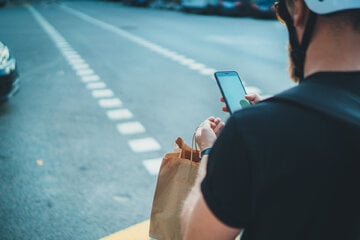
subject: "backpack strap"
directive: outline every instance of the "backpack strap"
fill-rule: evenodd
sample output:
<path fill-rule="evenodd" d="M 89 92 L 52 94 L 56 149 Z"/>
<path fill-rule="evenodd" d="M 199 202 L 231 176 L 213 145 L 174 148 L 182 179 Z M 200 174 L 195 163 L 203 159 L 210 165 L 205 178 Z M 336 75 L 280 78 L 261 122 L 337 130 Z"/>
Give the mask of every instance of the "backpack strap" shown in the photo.
<path fill-rule="evenodd" d="M 304 82 L 295 87 L 290 89 L 272 97 L 265 101 L 279 101 L 302 106 L 327 115 L 340 121 L 348 123 L 360 129 L 360 94 L 352 89 L 345 89 L 331 85 L 321 84 L 314 82 Z"/>

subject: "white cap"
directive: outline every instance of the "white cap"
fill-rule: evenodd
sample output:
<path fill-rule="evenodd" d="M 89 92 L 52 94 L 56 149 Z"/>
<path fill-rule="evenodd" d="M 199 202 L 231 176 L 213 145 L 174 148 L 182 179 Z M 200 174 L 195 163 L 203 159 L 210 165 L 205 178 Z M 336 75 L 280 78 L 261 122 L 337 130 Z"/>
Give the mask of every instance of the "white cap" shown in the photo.
<path fill-rule="evenodd" d="M 335 12 L 343 10 L 354 9 L 359 9 L 360 7 L 360 0 L 305 0 L 306 3 L 309 8 L 310 9 L 314 12 L 318 14 L 326 14 Z"/>

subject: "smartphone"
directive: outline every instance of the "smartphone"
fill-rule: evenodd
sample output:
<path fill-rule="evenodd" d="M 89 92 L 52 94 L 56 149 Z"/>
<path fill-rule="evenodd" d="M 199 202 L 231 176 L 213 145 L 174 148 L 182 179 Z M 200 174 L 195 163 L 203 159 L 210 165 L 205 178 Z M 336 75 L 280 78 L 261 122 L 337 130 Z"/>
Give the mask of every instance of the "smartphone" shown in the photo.
<path fill-rule="evenodd" d="M 236 111 L 250 105 L 250 103 L 245 99 L 246 91 L 240 78 L 236 71 L 219 71 L 214 73 L 215 78 L 218 85 L 220 89 L 221 93 L 224 98 L 225 102 L 230 114 L 232 114 Z"/>

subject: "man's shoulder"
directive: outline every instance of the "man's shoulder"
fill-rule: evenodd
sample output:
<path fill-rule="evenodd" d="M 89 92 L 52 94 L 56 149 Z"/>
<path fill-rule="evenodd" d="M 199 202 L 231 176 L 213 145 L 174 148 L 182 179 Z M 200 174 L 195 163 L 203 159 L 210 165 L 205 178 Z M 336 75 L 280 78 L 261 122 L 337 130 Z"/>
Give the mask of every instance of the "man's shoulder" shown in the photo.
<path fill-rule="evenodd" d="M 291 110 L 291 111 L 295 110 L 293 105 L 290 104 L 285 102 L 280 102 L 274 101 L 264 100 L 256 104 L 245 108 L 239 111 L 235 112 L 232 116 L 233 118 L 244 121 L 250 119 L 248 120 L 252 120 L 255 118 L 265 118 L 269 120 L 274 117 L 276 118 L 284 115 L 288 115 L 288 111 Z"/>
<path fill-rule="evenodd" d="M 286 103 L 278 102 L 263 101 L 251 106 L 236 112 L 232 115 L 228 121 L 234 128 L 238 130 L 244 134 L 245 132 L 251 134 L 260 132 L 263 134 L 267 133 L 271 135 L 272 133 L 284 131 L 289 127 L 300 124 L 303 125 L 304 123 L 304 116 L 308 115 L 304 113 L 304 109 L 298 109 Z"/>
<path fill-rule="evenodd" d="M 236 124 L 244 126 L 269 127 L 280 128 L 293 127 L 294 125 L 301 126 L 305 127 L 308 123 L 311 124 L 312 119 L 317 120 L 324 116 L 319 116 L 319 112 L 313 110 L 315 109 L 308 108 L 290 101 L 280 101 L 276 98 L 286 92 L 291 95 L 293 94 L 296 95 L 303 90 L 298 86 L 296 86 L 285 91 L 279 94 L 275 95 L 256 104 L 243 109 L 234 113 L 231 118 Z M 314 123 L 318 121 L 312 122 Z"/>
<path fill-rule="evenodd" d="M 268 98 L 264 99 L 256 104 L 242 109 L 242 110 L 235 112 L 233 116 L 237 118 L 242 118 L 242 119 L 255 117 L 260 116 L 264 116 L 268 117 L 274 115 L 276 116 L 286 114 L 286 112 L 283 112 L 290 108 L 294 108 L 294 106 L 293 105 L 288 103 L 289 102 L 277 101 L 273 101 L 276 97 L 284 93 L 285 92 L 289 92 L 289 94 L 295 94 L 301 90 L 299 86 L 295 86 Z"/>
<path fill-rule="evenodd" d="M 359 125 L 358 121 L 360 115 L 357 109 L 359 109 L 360 99 L 359 83 L 357 82 L 357 78 L 349 78 L 355 74 L 349 74 L 347 81 L 338 81 L 339 77 L 332 81 L 328 82 L 319 80 L 319 78 L 309 80 L 263 101 L 234 113 L 232 117 L 233 121 L 242 126 L 273 127 L 294 127 L 292 126 L 305 127 L 321 124 L 325 121 L 332 126 L 342 123 L 353 128 L 359 129 Z"/>

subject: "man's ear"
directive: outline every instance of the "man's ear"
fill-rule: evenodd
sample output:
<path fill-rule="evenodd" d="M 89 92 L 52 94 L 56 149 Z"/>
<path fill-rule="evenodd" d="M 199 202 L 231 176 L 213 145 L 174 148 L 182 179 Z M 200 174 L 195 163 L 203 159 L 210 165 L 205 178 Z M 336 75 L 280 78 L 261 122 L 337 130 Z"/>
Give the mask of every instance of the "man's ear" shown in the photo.
<path fill-rule="evenodd" d="M 305 0 L 293 0 L 294 5 L 293 14 L 293 20 L 294 26 L 302 30 L 304 30 L 306 25 L 310 10 L 309 10 L 304 1 Z"/>
<path fill-rule="evenodd" d="M 303 37 L 304 32 L 306 27 L 307 21 L 310 14 L 310 11 L 304 1 L 305 0 L 293 0 L 292 13 L 293 20 L 293 24 L 296 30 L 297 34 L 298 41 L 301 42 Z"/>

